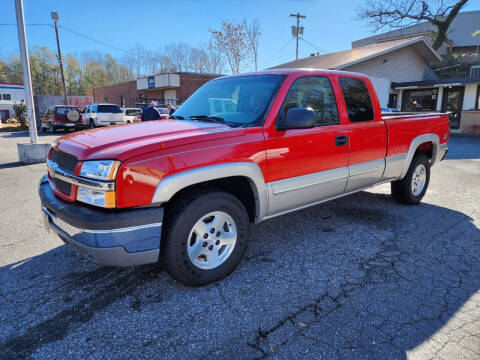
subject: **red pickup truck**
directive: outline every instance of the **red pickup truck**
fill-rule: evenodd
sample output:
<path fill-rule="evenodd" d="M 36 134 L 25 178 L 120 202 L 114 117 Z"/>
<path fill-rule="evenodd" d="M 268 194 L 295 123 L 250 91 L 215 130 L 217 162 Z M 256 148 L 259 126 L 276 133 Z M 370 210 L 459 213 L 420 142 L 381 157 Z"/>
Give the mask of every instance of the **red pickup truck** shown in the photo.
<path fill-rule="evenodd" d="M 393 198 L 402 204 L 418 204 L 428 188 L 431 167 L 446 156 L 449 125 L 446 114 L 382 114 L 371 80 L 360 74 L 334 71 L 285 69 L 222 77 L 208 82 L 190 97 L 169 120 L 139 123 L 84 131 L 59 138 L 52 146 L 47 160 L 48 174 L 40 181 L 39 192 L 47 226 L 55 231 L 61 239 L 82 254 L 101 264 L 124 266 L 161 262 L 169 273 L 184 284 L 201 285 L 219 280 L 234 270 L 246 250 L 250 222 L 256 223 L 290 212 L 353 193 L 381 183 L 390 182 Z"/>

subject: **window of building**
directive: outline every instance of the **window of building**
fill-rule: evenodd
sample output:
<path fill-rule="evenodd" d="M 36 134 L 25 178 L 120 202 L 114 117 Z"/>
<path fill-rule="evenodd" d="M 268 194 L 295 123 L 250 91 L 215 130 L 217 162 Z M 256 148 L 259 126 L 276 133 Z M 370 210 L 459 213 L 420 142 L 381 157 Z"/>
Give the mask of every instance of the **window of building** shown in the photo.
<path fill-rule="evenodd" d="M 3 94 L 2 96 L 3 100 L 11 100 L 11 95 L 9 94 Z"/>
<path fill-rule="evenodd" d="M 293 83 L 288 92 L 285 99 L 280 113 L 282 117 L 285 116 L 287 111 L 292 108 L 311 108 L 315 111 L 317 127 L 326 125 L 339 124 L 338 112 L 335 97 L 329 80 L 327 77 L 313 76 L 303 77 L 298 79 Z"/>
<path fill-rule="evenodd" d="M 415 90 L 404 90 L 402 98 L 402 111 L 411 112 L 434 111 L 436 110 L 438 93 L 438 89 L 417 89 Z"/>
<path fill-rule="evenodd" d="M 341 88 L 345 101 L 350 122 L 359 122 L 370 121 L 374 119 L 374 114 L 371 99 L 366 84 L 361 78 L 340 77 L 339 80 Z"/>

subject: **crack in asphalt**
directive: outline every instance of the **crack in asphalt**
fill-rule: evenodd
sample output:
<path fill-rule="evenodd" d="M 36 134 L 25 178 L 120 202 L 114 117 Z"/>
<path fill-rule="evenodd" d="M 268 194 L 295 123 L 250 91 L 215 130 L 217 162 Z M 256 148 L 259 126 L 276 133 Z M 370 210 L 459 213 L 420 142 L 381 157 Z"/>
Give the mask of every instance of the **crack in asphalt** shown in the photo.
<path fill-rule="evenodd" d="M 73 306 L 63 310 L 52 317 L 36 325 L 27 328 L 24 334 L 10 338 L 0 344 L 0 352 L 2 359 L 13 359 L 26 358 L 43 346 L 50 343 L 64 339 L 67 335 L 69 330 L 76 324 L 85 323 L 92 319 L 95 313 L 102 310 L 122 298 L 133 293 L 139 287 L 147 283 L 156 279 L 156 276 L 152 275 L 151 270 L 147 271 L 138 269 L 134 274 L 131 270 L 114 271 L 121 274 L 126 271 L 125 275 L 117 277 L 116 280 L 106 285 L 91 295 L 81 300 Z M 112 272 L 111 268 L 106 268 L 92 271 L 84 276 L 89 279 L 102 278 L 104 274 Z"/>

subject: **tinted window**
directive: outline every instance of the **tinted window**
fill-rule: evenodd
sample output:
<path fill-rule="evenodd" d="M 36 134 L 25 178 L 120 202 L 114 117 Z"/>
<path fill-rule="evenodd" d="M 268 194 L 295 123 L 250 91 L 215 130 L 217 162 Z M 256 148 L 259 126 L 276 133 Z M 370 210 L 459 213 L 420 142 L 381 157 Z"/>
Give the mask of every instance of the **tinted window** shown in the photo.
<path fill-rule="evenodd" d="M 3 94 L 3 100 L 11 100 L 11 95 L 9 94 Z"/>
<path fill-rule="evenodd" d="M 341 77 L 339 80 L 341 88 L 345 101 L 350 122 L 360 122 L 373 120 L 374 114 L 371 100 L 365 83 L 362 79 Z"/>
<path fill-rule="evenodd" d="M 126 115 L 132 116 L 141 115 L 142 111 L 139 109 L 127 109 L 125 112 Z"/>
<path fill-rule="evenodd" d="M 281 111 L 281 117 L 285 116 L 287 111 L 292 108 L 311 108 L 315 111 L 317 126 L 339 124 L 337 109 L 335 98 L 330 82 L 327 77 L 301 77 L 295 81 L 289 90 L 284 101 Z"/>
<path fill-rule="evenodd" d="M 59 114 L 66 115 L 68 112 L 73 111 L 79 111 L 74 107 L 59 107 L 57 108 L 56 109 L 56 113 Z"/>
<path fill-rule="evenodd" d="M 98 105 L 98 113 L 122 113 L 122 111 L 120 107 L 116 105 Z"/>

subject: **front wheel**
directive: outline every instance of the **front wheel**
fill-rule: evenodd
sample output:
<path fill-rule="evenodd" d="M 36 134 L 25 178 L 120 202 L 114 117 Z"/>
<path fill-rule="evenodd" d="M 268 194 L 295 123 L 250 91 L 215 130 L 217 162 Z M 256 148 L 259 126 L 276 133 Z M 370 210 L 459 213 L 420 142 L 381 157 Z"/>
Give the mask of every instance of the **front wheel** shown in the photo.
<path fill-rule="evenodd" d="M 208 284 L 219 280 L 229 275 L 238 265 L 246 250 L 249 231 L 249 219 L 246 209 L 240 200 L 231 194 L 220 191 L 210 191 L 181 199 L 167 211 L 167 218 L 168 223 L 162 245 L 163 262 L 166 269 L 174 278 L 186 285 L 197 286 Z"/>
<path fill-rule="evenodd" d="M 428 188 L 430 176 L 430 162 L 428 157 L 422 153 L 418 153 L 414 157 L 405 177 L 401 180 L 391 182 L 391 190 L 394 200 L 402 204 L 413 205 L 420 203 Z"/>

